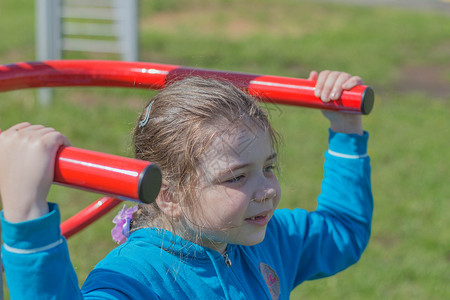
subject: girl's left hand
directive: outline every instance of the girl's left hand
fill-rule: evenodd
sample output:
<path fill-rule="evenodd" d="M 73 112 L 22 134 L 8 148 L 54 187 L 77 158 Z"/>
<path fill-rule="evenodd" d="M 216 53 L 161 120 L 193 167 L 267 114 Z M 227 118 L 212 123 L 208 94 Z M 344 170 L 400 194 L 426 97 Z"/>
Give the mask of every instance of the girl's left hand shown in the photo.
<path fill-rule="evenodd" d="M 309 80 L 313 80 L 317 81 L 315 89 L 315 96 L 321 98 L 322 102 L 327 102 L 337 100 L 341 97 L 343 90 L 349 90 L 358 85 L 364 84 L 363 80 L 358 76 L 353 76 L 349 74 L 344 72 L 324 70 L 319 74 L 315 71 L 310 72 Z"/>
<path fill-rule="evenodd" d="M 312 71 L 308 79 L 316 81 L 315 94 L 318 97 L 324 102 L 334 101 L 340 98 L 344 90 L 349 90 L 358 85 L 361 85 L 365 82 L 358 76 L 353 76 L 344 72 L 326 70 L 319 73 Z M 328 110 L 321 111 L 330 122 L 330 129 L 336 132 L 363 134 L 361 115 Z"/>

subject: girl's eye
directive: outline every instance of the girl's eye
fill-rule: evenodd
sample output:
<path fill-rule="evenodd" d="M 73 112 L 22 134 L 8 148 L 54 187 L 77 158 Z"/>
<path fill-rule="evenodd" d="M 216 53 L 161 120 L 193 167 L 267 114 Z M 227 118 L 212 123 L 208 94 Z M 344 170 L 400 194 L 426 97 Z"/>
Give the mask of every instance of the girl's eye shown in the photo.
<path fill-rule="evenodd" d="M 239 176 L 236 176 L 225 181 L 225 182 L 229 183 L 233 183 L 238 182 L 244 178 L 246 176 L 242 175 L 237 175 Z"/>
<path fill-rule="evenodd" d="M 275 168 L 276 167 L 272 164 L 270 165 L 269 165 L 265 167 L 264 168 L 264 172 L 272 172 Z"/>

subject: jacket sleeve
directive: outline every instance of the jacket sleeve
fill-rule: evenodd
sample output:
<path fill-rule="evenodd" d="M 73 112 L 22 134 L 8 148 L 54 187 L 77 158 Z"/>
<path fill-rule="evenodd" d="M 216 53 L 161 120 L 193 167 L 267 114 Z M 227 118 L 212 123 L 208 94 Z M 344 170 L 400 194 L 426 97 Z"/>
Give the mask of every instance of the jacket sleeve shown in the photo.
<path fill-rule="evenodd" d="M 5 276 L 11 299 L 82 299 L 76 274 L 70 261 L 66 240 L 61 236 L 59 226 L 60 216 L 57 204 L 49 203 L 49 213 L 37 219 L 19 223 L 11 223 L 5 220 L 1 213 L 1 221 L 3 242 L 2 251 L 2 258 L 5 271 Z"/>
<path fill-rule="evenodd" d="M 80 290 L 76 274 L 71 263 L 65 238 L 60 235 L 60 216 L 57 204 L 49 203 L 49 213 L 37 219 L 19 223 L 11 223 L 5 220 L 2 212 L 1 217 L 2 234 L 3 238 L 2 255 L 7 284 L 11 299 L 103 299 L 155 299 L 159 298 L 149 288 L 145 290 L 145 296 L 141 290 L 135 288 L 139 285 L 135 279 L 128 274 L 111 270 L 97 270 L 91 273 L 95 282 L 90 284 L 88 289 Z"/>
<path fill-rule="evenodd" d="M 373 198 L 371 189 L 370 160 L 367 153 L 367 145 L 368 135 L 367 131 L 362 137 L 355 135 L 347 135 L 330 132 L 329 150 L 325 153 L 324 177 L 316 211 L 311 217 L 322 221 L 325 228 L 329 233 L 330 240 L 317 241 L 311 240 L 312 244 L 318 243 L 320 250 L 328 264 L 323 270 L 319 271 L 309 279 L 325 276 L 341 270 L 358 261 L 369 241 L 373 208 Z M 313 255 L 310 251 L 307 243 L 302 255 L 306 260 L 313 259 Z"/>
<path fill-rule="evenodd" d="M 370 175 L 370 162 L 367 153 L 368 132 L 363 135 L 335 133 L 330 130 L 329 141 L 329 149 L 325 153 L 324 176 L 316 210 L 310 213 L 302 209 L 289 210 L 283 209 L 278 211 L 274 219 L 274 237 L 278 239 L 279 253 L 283 253 L 282 265 L 283 271 L 289 281 L 292 289 L 305 280 L 310 280 L 333 275 L 358 261 L 368 243 L 370 235 L 373 206 Z"/>

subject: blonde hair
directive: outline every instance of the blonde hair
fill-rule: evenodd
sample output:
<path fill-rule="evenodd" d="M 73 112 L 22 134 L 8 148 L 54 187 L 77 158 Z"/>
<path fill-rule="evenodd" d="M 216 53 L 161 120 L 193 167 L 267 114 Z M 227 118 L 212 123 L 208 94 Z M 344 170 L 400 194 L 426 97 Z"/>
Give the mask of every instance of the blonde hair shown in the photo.
<path fill-rule="evenodd" d="M 168 184 L 165 192 L 183 203 L 183 207 L 190 207 L 189 212 L 195 212 L 195 189 L 201 174 L 199 166 L 201 157 L 211 144 L 214 139 L 230 129 L 230 124 L 243 124 L 256 125 L 260 128 L 269 132 L 273 149 L 277 151 L 278 139 L 277 134 L 270 125 L 267 115 L 260 107 L 254 98 L 227 82 L 196 77 L 190 77 L 171 84 L 149 101 L 140 116 L 136 125 L 133 138 L 136 158 L 153 162 L 160 166 L 163 176 L 163 180 Z M 155 202 L 151 204 L 142 204 L 134 215 L 131 230 L 135 230 L 145 227 L 156 227 L 168 229 L 174 232 L 174 221 L 164 214 Z M 148 117 L 148 122 L 143 127 L 141 121 Z M 146 112 L 151 102 L 150 117 Z"/>

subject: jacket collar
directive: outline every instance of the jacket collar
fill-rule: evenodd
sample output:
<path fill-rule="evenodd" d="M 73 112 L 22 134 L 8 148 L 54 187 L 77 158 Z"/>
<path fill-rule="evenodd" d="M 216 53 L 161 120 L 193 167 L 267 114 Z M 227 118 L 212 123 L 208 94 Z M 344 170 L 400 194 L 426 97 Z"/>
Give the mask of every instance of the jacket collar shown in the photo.
<path fill-rule="evenodd" d="M 199 245 L 184 239 L 182 237 L 175 235 L 170 231 L 158 228 L 144 228 L 136 231 L 131 234 L 127 241 L 127 243 L 143 242 L 152 244 L 157 247 L 180 257 L 192 259 L 205 259 L 210 260 L 211 258 L 218 259 L 223 259 L 221 254 L 218 251 L 205 247 Z M 230 250 L 230 245 L 226 248 Z"/>

